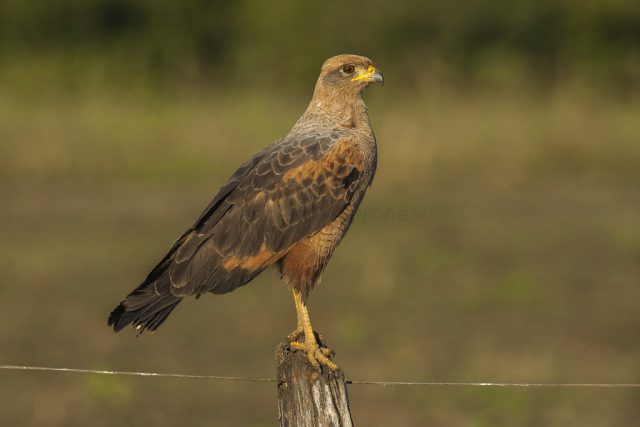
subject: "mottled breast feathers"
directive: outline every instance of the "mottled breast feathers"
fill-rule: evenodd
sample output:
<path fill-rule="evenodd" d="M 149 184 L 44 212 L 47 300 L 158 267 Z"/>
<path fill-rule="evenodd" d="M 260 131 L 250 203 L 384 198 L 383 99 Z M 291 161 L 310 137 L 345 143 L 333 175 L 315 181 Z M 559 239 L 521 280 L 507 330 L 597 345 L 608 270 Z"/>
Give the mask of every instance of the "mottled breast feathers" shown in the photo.
<path fill-rule="evenodd" d="M 191 229 L 177 240 L 167 256 L 149 275 L 146 282 L 168 270 L 171 294 L 180 297 L 207 292 L 220 293 L 228 292 L 246 283 L 280 258 L 294 245 L 303 239 L 316 233 L 336 218 L 346 207 L 359 187 L 365 160 L 359 147 L 350 136 L 334 132 L 326 135 L 297 137 L 290 136 L 267 147 L 241 166 L 215 197 Z"/>

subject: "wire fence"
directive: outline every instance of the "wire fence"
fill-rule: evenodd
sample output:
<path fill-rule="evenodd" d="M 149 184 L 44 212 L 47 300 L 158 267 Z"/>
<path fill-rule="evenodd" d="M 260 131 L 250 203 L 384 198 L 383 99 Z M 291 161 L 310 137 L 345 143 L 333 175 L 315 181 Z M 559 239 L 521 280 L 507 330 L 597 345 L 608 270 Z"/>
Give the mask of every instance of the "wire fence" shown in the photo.
<path fill-rule="evenodd" d="M 381 386 L 426 386 L 439 387 L 443 386 L 460 387 L 522 387 L 545 388 L 640 388 L 640 383 L 520 383 L 498 382 L 438 382 L 416 381 L 379 381 L 357 380 L 346 380 L 347 384 Z M 0 370 L 13 371 L 29 371 L 88 374 L 130 376 L 210 380 L 253 382 L 269 382 L 276 383 L 281 381 L 273 378 L 247 377 L 204 375 L 169 373 L 121 371 L 86 369 L 77 368 L 55 367 L 8 365 L 0 365 Z"/>

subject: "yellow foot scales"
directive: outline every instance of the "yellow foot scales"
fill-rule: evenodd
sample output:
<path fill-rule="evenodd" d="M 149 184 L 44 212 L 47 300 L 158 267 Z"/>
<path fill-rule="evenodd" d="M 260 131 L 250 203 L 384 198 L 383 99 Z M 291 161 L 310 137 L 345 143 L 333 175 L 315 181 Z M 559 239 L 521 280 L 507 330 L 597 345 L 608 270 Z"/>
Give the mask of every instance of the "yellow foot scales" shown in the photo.
<path fill-rule="evenodd" d="M 292 342 L 298 341 L 303 338 L 304 338 L 304 329 L 301 327 L 299 327 L 294 330 L 288 334 L 287 339 Z M 325 340 L 325 339 L 323 335 L 318 333 L 314 331 L 314 334 L 318 343 L 319 343 L 321 348 L 327 348 L 324 346 Z"/>
<path fill-rule="evenodd" d="M 319 346 L 317 339 L 309 340 L 313 342 L 300 342 L 295 339 L 302 333 L 296 330 L 289 335 L 289 339 L 291 339 L 290 345 L 291 351 L 301 351 L 305 352 L 309 361 L 314 368 L 320 370 L 321 365 L 328 367 L 330 370 L 335 371 L 339 369 L 337 365 L 329 359 L 335 354 L 331 349 L 324 346 Z M 322 337 L 318 335 L 322 344 L 323 341 Z"/>
<path fill-rule="evenodd" d="M 302 327 L 299 327 L 287 335 L 287 340 L 288 340 L 292 342 L 295 341 L 297 341 L 300 336 L 303 335 L 303 331 L 304 332 Z"/>

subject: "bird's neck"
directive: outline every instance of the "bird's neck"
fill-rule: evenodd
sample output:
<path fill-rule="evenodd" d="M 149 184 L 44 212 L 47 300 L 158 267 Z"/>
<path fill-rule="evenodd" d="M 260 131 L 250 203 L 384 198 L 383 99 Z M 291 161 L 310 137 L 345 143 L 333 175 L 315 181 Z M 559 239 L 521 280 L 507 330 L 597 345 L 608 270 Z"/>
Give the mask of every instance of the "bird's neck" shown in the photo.
<path fill-rule="evenodd" d="M 300 120 L 307 120 L 311 119 L 323 122 L 329 127 L 334 128 L 370 128 L 366 105 L 360 93 L 342 97 L 334 97 L 325 95 L 319 96 L 315 93 L 307 109 Z"/>

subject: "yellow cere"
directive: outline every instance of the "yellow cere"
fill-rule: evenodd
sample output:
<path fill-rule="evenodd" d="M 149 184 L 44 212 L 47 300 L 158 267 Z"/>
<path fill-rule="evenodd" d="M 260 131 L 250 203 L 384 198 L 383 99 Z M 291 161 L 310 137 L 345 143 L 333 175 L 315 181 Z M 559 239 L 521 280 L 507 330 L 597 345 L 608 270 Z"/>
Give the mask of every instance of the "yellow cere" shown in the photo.
<path fill-rule="evenodd" d="M 376 72 L 376 68 L 372 65 L 371 66 L 370 64 L 365 73 L 360 74 L 352 79 L 352 81 L 357 81 L 359 80 L 368 78 L 371 75 Z"/>

